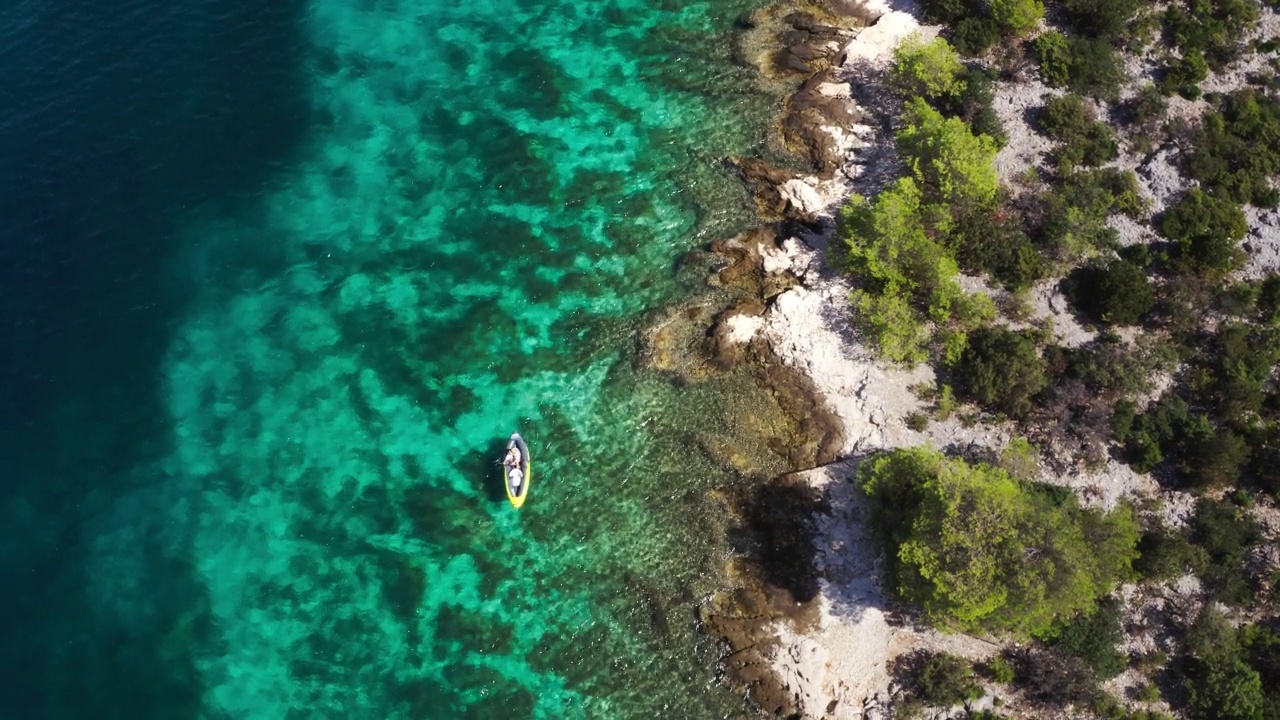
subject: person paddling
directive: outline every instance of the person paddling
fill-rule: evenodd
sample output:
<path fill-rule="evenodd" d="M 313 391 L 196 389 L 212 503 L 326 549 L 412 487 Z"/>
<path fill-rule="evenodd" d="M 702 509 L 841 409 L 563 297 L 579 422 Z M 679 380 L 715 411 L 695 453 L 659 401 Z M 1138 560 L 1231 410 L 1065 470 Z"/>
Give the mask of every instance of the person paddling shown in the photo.
<path fill-rule="evenodd" d="M 509 468 L 519 468 L 521 465 L 521 453 L 517 446 L 512 446 L 508 448 L 503 464 Z"/>

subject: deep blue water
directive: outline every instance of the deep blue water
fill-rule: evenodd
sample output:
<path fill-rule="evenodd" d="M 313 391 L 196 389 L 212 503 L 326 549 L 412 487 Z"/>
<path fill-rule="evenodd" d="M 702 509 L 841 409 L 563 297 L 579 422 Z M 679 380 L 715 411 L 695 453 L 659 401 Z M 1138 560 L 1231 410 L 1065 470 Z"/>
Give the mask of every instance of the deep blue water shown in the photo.
<path fill-rule="evenodd" d="M 0 429 L 0 490 L 5 500 L 0 567 L 9 589 L 0 596 L 0 707 L 6 717 L 39 717 L 51 712 L 50 693 L 64 693 L 76 699 L 65 705 L 82 717 L 158 717 L 181 706 L 194 687 L 169 671 L 146 630 L 86 625 L 83 564 L 85 522 L 129 482 L 132 467 L 166 451 L 165 415 L 157 376 L 174 327 L 193 298 L 193 288 L 177 283 L 171 268 L 185 208 L 211 201 L 233 208 L 251 198 L 270 175 L 289 162 L 308 126 L 299 2 L 109 3 L 64 0 L 8 3 L 0 8 Z M 184 570 L 175 566 L 166 593 L 183 593 Z"/>
<path fill-rule="evenodd" d="M 727 477 L 690 445 L 714 399 L 635 372 L 629 355 L 640 314 L 692 292 L 672 271 L 681 252 L 742 225 L 746 201 L 719 161 L 758 143 L 762 117 L 748 77 L 727 59 L 733 19 L 757 2 L 344 0 L 138 2 L 23 1 L 0 4 L 0 574 L 0 718 L 712 717 L 742 709 L 714 680 L 714 648 L 692 631 L 692 604 L 714 586 L 725 545 L 701 493 Z M 542 454 L 529 504 L 517 513 L 490 486 L 493 444 L 518 427 Z"/>

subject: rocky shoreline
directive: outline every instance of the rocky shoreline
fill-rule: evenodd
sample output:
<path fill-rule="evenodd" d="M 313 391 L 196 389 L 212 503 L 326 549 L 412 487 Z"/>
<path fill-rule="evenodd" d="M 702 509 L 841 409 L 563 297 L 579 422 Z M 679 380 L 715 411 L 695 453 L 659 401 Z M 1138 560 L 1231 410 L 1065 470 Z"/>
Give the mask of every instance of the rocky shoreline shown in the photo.
<path fill-rule="evenodd" d="M 719 491 L 719 497 L 741 529 L 731 540 L 736 552 L 725 571 L 725 589 L 702 602 L 697 614 L 704 631 L 725 640 L 724 680 L 776 716 L 851 718 L 873 717 L 876 693 L 888 690 L 887 659 L 916 643 L 894 631 L 878 581 L 874 550 L 861 534 L 861 499 L 849 481 L 859 453 L 904 443 L 914 436 L 902 419 L 921 404 L 908 387 L 933 378 L 928 367 L 908 372 L 881 367 L 853 336 L 847 313 L 848 282 L 826 268 L 824 256 L 838 210 L 853 192 L 869 193 L 892 174 L 890 128 L 859 102 L 877 102 L 875 78 L 900 40 L 911 33 L 933 34 L 916 21 L 912 8 L 883 0 L 786 0 L 761 8 L 743 21 L 734 54 L 757 69 L 762 82 L 786 98 L 766 146 L 796 167 L 783 167 L 760 158 L 736 157 L 726 159 L 750 191 L 762 226 L 720 242 L 688 262 L 707 264 L 712 290 L 706 296 L 656 314 L 642 333 L 637 355 L 641 368 L 670 374 L 679 382 L 702 382 L 728 372 L 746 372 L 777 402 L 776 411 L 791 419 L 789 437 L 766 437 L 791 472 Z M 747 476 L 761 463 L 703 444 L 708 453 Z"/>
<path fill-rule="evenodd" d="M 988 639 L 919 627 L 890 601 L 880 584 L 879 553 L 864 528 L 868 504 L 853 482 L 860 459 L 875 450 L 926 443 L 961 453 L 1003 447 L 1014 433 L 1011 423 L 973 425 L 955 417 L 935 417 L 922 432 L 908 428 L 907 416 L 930 410 L 912 388 L 937 385 L 933 369 L 925 364 L 909 371 L 881 365 L 850 328 L 848 304 L 851 282 L 828 268 L 825 258 L 839 209 L 852 194 L 872 195 L 901 173 L 893 146 L 894 97 L 880 83 L 893 49 L 906 35 L 935 36 L 939 28 L 922 25 L 910 0 L 780 0 L 742 20 L 734 56 L 757 69 L 762 83 L 785 99 L 767 142 L 769 158 L 736 157 L 725 160 L 747 186 L 763 226 L 713 245 L 704 259 L 719 300 L 697 311 L 685 308 L 665 312 L 644 334 L 639 355 L 642 365 L 694 382 L 725 372 L 745 372 L 754 378 L 790 421 L 787 437 L 769 436 L 787 471 L 716 493 L 741 530 L 731 539 L 735 552 L 725 568 L 724 589 L 701 602 L 697 616 L 704 631 L 725 641 L 724 680 L 768 714 L 784 717 L 883 718 L 900 693 L 891 676 L 895 663 L 917 651 L 943 652 L 973 661 L 989 659 L 1002 648 Z M 1097 467 L 1040 467 L 1041 480 L 1075 490 L 1083 503 L 1110 507 L 1123 497 L 1158 498 L 1166 524 L 1184 525 L 1195 500 L 1187 491 L 1163 489 L 1150 477 L 1116 462 Z M 1039 80 L 1025 79 L 996 87 L 995 109 L 1010 137 L 994 161 L 1001 180 L 1012 187 L 1024 169 L 1042 164 L 1047 142 L 1028 125 L 1028 109 L 1050 92 Z M 1041 323 L 1064 348 L 1081 346 L 1095 333 L 1079 324 L 1054 281 L 1041 281 L 1029 292 L 1029 323 Z M 1151 603 L 1175 605 L 1187 617 L 1200 603 L 1195 577 L 1186 575 L 1168 588 L 1168 597 L 1145 598 L 1133 584 L 1119 588 L 1132 623 L 1142 628 L 1124 642 L 1133 649 L 1155 647 L 1142 614 Z M 1142 192 L 1156 209 L 1165 207 L 1182 186 L 1166 146 L 1139 160 L 1122 152 L 1119 165 L 1137 167 Z M 1258 277 L 1280 266 L 1274 210 L 1264 217 L 1250 217 L 1247 277 Z M 1148 231 L 1118 216 L 1110 221 L 1126 245 Z M 962 716 L 992 707 L 989 695 L 934 717 Z M 1111 692 L 1134 689 L 1129 671 L 1109 682 Z M 976 291 L 1002 297 L 978 278 L 964 278 Z M 1150 67 L 1135 75 L 1126 92 L 1150 78 Z M 1274 35 L 1280 15 L 1267 14 Z"/>

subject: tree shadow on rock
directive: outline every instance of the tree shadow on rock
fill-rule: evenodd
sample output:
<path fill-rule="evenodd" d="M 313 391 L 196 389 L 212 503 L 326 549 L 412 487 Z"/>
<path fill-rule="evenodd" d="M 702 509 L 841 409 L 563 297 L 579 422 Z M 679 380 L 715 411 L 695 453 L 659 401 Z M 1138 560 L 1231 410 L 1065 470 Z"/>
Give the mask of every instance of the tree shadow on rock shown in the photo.
<path fill-rule="evenodd" d="M 814 563 L 813 515 L 825 506 L 822 495 L 798 477 L 790 475 L 756 487 L 745 501 L 744 516 L 748 531 L 755 540 L 751 549 L 766 582 L 789 592 L 796 602 L 806 602 L 816 597 L 819 589 L 818 576 Z"/>

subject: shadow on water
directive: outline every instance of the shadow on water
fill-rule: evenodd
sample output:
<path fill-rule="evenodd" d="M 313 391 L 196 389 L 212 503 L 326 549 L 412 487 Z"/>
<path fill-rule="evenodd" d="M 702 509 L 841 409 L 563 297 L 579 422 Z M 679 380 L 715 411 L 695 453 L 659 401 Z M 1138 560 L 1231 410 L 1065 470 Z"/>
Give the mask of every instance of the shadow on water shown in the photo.
<path fill-rule="evenodd" d="M 29 584 L 0 596 L 0 715 L 7 717 L 192 717 L 202 691 L 181 660 L 199 636 L 190 613 L 199 602 L 198 582 L 152 558 L 141 583 L 157 582 L 153 603 L 128 625 L 92 608 L 83 556 L 92 538 L 81 524 L 139 482 L 133 469 L 167 453 L 170 433 L 161 365 L 196 283 L 172 273 L 192 207 L 225 215 L 252 210 L 265 183 L 292 160 L 309 125 L 302 0 L 261 3 L 215 0 L 197 4 L 69 0 L 57 3 L 27 2 L 0 7 L 0 236 L 0 428 L 0 496 L 22 498 L 23 518 L 1 518 L 25 544 L 0 571 Z"/>
<path fill-rule="evenodd" d="M 484 449 L 474 452 L 463 467 L 468 477 L 474 478 L 484 493 L 486 499 L 492 502 L 507 502 L 502 476 L 501 463 L 509 438 L 496 438 L 487 443 Z"/>

